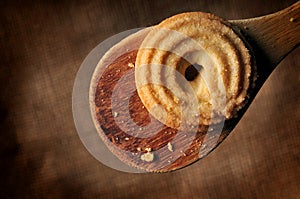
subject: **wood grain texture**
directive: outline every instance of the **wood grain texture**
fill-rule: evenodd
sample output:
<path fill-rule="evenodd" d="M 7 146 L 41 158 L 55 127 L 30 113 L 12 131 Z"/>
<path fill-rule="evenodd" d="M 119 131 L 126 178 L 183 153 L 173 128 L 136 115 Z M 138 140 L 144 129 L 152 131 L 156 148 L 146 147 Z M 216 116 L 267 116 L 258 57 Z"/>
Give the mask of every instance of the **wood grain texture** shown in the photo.
<path fill-rule="evenodd" d="M 295 0 L 276 0 L 272 1 L 248 0 L 228 0 L 220 1 L 202 0 L 184 2 L 180 0 L 164 1 L 103 1 L 62 1 L 58 2 L 46 1 L 36 3 L 13 1 L 0 3 L 0 87 L 1 91 L 0 100 L 0 198 L 158 198 L 296 198 L 300 195 L 299 144 L 300 140 L 299 77 L 299 47 L 287 56 L 273 72 L 236 128 L 218 148 L 204 159 L 186 168 L 166 174 L 134 174 L 118 172 L 101 164 L 88 153 L 80 141 L 73 122 L 71 102 L 73 85 L 76 73 L 85 57 L 95 46 L 108 37 L 128 29 L 156 24 L 163 19 L 175 14 L 187 11 L 199 11 L 210 12 L 227 19 L 238 19 L 255 17 L 276 12 L 292 4 Z"/>
<path fill-rule="evenodd" d="M 250 19 L 238 20 L 234 20 L 230 22 L 239 27 L 247 36 L 251 38 L 253 47 L 258 49 L 264 54 L 264 58 L 269 62 L 268 67 L 273 68 L 292 50 L 300 43 L 300 2 L 298 2 L 285 9 L 275 13 L 264 16 L 259 17 Z"/>
<path fill-rule="evenodd" d="M 134 69 L 128 66 L 129 63 L 135 63 L 137 51 L 133 51 L 125 53 L 120 57 L 113 61 L 106 69 L 98 81 L 95 96 L 95 110 L 92 110 L 96 115 L 98 123 L 94 124 L 100 126 L 99 133 L 103 141 L 113 153 L 120 159 L 126 163 L 137 168 L 148 171 L 163 172 L 174 170 L 188 165 L 196 161 L 201 157 L 205 156 L 216 143 L 210 143 L 215 140 L 209 137 L 214 135 L 217 128 L 209 127 L 213 130 L 208 131 L 208 127 L 202 126 L 197 133 L 185 132 L 180 132 L 176 129 L 169 128 L 153 118 L 150 119 L 150 115 L 142 103 L 135 89 Z M 141 159 L 142 154 L 147 153 L 147 149 L 151 149 L 151 151 L 154 155 L 154 160 L 150 162 L 146 162 Z M 114 90 L 119 80 L 126 74 L 132 74 L 126 76 L 126 80 L 122 82 L 122 88 L 118 91 Z M 151 133 L 142 131 L 151 122 L 152 124 Z M 116 121 L 116 116 L 125 125 L 122 129 Z M 171 151 L 166 147 L 169 141 L 175 151 Z M 118 98 L 113 98 L 113 92 L 119 92 Z M 205 136 L 207 140 L 205 146 L 203 143 Z M 221 137 L 225 137 L 226 132 L 224 131 Z M 125 114 L 128 110 L 130 118 Z M 115 103 L 115 113 L 112 107 Z M 134 122 L 130 122 L 131 118 Z M 131 91 L 134 87 L 134 92 Z M 215 142 L 219 141 L 216 138 Z M 127 106 L 127 99 L 129 102 Z"/>

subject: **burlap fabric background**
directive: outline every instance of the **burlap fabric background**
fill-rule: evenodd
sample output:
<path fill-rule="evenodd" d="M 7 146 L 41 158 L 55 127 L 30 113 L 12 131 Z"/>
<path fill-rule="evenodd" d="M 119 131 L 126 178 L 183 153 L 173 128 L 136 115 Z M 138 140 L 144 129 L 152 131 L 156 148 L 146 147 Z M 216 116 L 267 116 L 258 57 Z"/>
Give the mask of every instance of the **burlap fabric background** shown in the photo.
<path fill-rule="evenodd" d="M 152 25 L 171 15 L 186 11 L 200 11 L 211 12 L 228 19 L 247 18 L 266 14 L 277 11 L 292 4 L 295 0 L 270 1 L 250 0 L 238 0 L 158 1 L 106 1 L 51 1 L 24 3 L 17 1 L 0 3 L 0 90 L 1 94 L 0 109 L 0 120 L 1 124 L 0 135 L 0 198 L 97 198 L 150 198 L 300 198 L 300 160 L 299 155 L 300 131 L 300 87 L 300 63 L 299 48 L 292 52 L 276 69 L 263 87 L 240 123 L 224 142 L 206 158 L 188 167 L 175 172 L 163 174 L 137 174 L 123 173 L 104 166 L 90 155 L 80 141 L 73 122 L 71 102 L 73 85 L 77 71 L 85 57 L 95 46 L 108 37 L 125 30 Z"/>

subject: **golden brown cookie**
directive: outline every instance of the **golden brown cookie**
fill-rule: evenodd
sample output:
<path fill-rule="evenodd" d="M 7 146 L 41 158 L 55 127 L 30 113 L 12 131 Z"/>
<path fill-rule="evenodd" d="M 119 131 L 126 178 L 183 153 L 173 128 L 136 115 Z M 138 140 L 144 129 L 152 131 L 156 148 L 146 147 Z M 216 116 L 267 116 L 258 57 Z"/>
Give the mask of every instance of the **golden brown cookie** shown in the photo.
<path fill-rule="evenodd" d="M 244 104 L 249 86 L 251 70 L 250 54 L 244 43 L 240 38 L 224 20 L 211 14 L 198 12 L 190 12 L 181 14 L 168 18 L 155 27 L 146 37 L 143 41 L 137 55 L 136 61 L 135 78 L 139 96 L 147 109 L 154 117 L 163 123 L 173 128 L 189 128 L 200 125 L 206 125 L 215 124 L 226 119 L 232 118 L 236 113 Z"/>

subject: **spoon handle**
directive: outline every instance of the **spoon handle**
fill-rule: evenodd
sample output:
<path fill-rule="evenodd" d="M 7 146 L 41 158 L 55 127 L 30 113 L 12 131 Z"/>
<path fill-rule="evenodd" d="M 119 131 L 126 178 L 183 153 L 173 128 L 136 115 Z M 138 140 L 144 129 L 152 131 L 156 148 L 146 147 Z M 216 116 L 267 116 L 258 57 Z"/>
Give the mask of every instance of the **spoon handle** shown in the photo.
<path fill-rule="evenodd" d="M 275 13 L 255 18 L 239 20 L 231 20 L 230 23 L 239 27 L 244 34 L 250 39 L 250 45 L 255 47 L 256 53 L 261 53 L 260 58 L 266 59 L 265 61 L 271 68 L 269 69 L 273 70 L 280 61 L 291 51 L 298 45 L 300 44 L 300 1 L 299 1 L 289 7 Z"/>

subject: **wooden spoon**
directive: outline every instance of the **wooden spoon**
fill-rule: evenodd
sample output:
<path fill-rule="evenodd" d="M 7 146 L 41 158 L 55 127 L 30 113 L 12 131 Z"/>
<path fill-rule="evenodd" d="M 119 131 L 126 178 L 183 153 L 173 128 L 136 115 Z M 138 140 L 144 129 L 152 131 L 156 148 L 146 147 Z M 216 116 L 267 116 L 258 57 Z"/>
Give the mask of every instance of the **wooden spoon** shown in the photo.
<path fill-rule="evenodd" d="M 125 73 L 133 69 L 127 67 L 129 61 L 134 63 L 136 52 L 129 52 L 109 67 L 97 84 L 96 94 L 98 94 L 98 104 L 95 109 L 97 117 L 95 122 L 98 127 L 98 132 L 104 142 L 113 153 L 120 159 L 128 164 L 143 170 L 158 172 L 166 172 L 184 167 L 204 157 L 226 138 L 239 121 L 260 89 L 271 73 L 282 59 L 300 43 L 300 1 L 283 10 L 276 13 L 256 18 L 239 20 L 231 20 L 229 22 L 251 47 L 254 60 L 257 70 L 255 76 L 255 86 L 249 94 L 250 98 L 246 105 L 239 113 L 238 118 L 231 119 L 225 122 L 225 125 L 217 125 L 202 129 L 192 138 L 188 133 L 180 135 L 178 135 L 177 142 L 171 142 L 176 134 L 176 130 L 163 126 L 159 132 L 150 138 L 135 137 L 127 134 L 116 124 L 115 119 L 120 114 L 113 112 L 111 108 L 112 94 L 108 93 L 113 90 L 116 83 Z M 146 126 L 150 122 L 147 118 L 148 113 L 144 108 L 136 93 L 129 101 L 129 108 L 131 113 L 131 117 L 139 126 Z M 135 82 L 132 75 L 126 79 L 124 90 Z M 182 145 L 188 138 L 191 141 L 186 148 L 181 149 Z M 115 80 L 111 80 L 111 74 L 119 74 Z M 126 64 L 126 67 L 121 68 L 115 67 L 121 63 Z M 166 148 L 159 153 L 155 153 L 162 148 Z M 176 159 L 171 158 L 177 154 Z M 130 57 L 130 60 L 126 60 L 126 57 Z M 100 100 L 99 95 L 103 100 Z"/>

